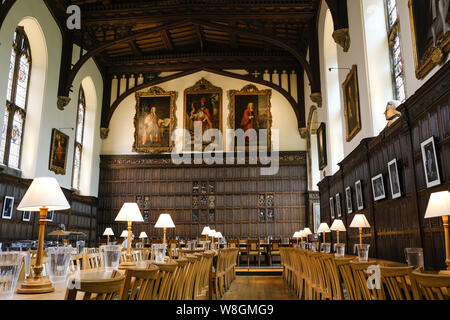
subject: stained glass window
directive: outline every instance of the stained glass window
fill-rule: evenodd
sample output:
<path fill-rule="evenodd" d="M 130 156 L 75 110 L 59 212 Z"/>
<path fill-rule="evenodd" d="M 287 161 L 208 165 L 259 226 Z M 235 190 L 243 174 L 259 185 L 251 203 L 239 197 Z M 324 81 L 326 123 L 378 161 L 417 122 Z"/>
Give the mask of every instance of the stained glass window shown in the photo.
<path fill-rule="evenodd" d="M 80 87 L 78 104 L 77 117 L 75 137 L 76 137 L 75 142 L 74 154 L 73 173 L 72 185 L 74 189 L 79 190 L 80 182 L 81 160 L 83 143 L 84 131 L 84 123 L 85 119 L 86 105 L 84 91 L 82 87 Z"/>
<path fill-rule="evenodd" d="M 404 75 L 403 66 L 403 61 L 401 52 L 400 39 L 400 34 L 399 32 L 400 26 L 397 7 L 396 0 L 386 0 L 387 24 L 388 29 L 389 45 L 392 72 L 394 93 L 394 99 L 404 102 L 405 98 Z"/>
<path fill-rule="evenodd" d="M 10 167 L 20 169 L 21 150 L 25 124 L 27 99 L 31 66 L 31 54 L 28 41 L 23 27 L 18 27 L 14 34 L 11 54 L 10 59 L 10 66 L 8 75 L 7 96 L 5 115 L 3 119 L 0 146 L 0 162 Z"/>

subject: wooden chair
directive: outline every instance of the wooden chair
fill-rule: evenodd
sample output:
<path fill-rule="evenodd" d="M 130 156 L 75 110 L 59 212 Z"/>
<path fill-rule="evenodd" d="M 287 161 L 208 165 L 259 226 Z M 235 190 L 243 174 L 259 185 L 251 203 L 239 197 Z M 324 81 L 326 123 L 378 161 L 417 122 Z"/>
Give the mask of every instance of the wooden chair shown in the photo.
<path fill-rule="evenodd" d="M 74 254 L 76 255 L 72 255 L 71 258 L 69 265 L 69 270 L 70 272 L 74 272 L 81 271 L 83 268 L 83 263 L 84 257 L 83 259 L 83 254 Z"/>
<path fill-rule="evenodd" d="M 187 273 L 189 269 L 189 265 L 190 263 L 188 259 L 184 258 L 180 258 L 174 260 L 178 265 L 176 271 L 175 269 L 174 277 L 174 281 L 169 298 L 169 300 L 181 300 L 182 298 L 184 288 L 185 280 L 187 276 Z"/>
<path fill-rule="evenodd" d="M 147 269 L 129 268 L 126 269 L 125 278 L 123 285 L 120 292 L 120 300 L 154 300 L 156 296 L 157 284 L 156 286 L 159 271 L 159 267 L 154 265 L 150 265 Z"/>
<path fill-rule="evenodd" d="M 381 265 L 380 264 L 381 282 L 388 294 L 388 300 L 413 300 L 414 296 L 410 283 L 410 275 L 414 268 L 409 266 L 405 267 L 389 267 Z"/>
<path fill-rule="evenodd" d="M 197 273 L 195 277 L 194 291 L 193 298 L 195 300 L 209 300 L 209 283 L 213 260 L 215 252 L 213 251 L 206 251 L 202 254 L 197 254 L 200 258 L 200 265 Z"/>
<path fill-rule="evenodd" d="M 134 250 L 130 253 L 132 253 L 132 257 L 134 262 L 142 261 L 143 259 L 142 251 L 140 250 Z"/>
<path fill-rule="evenodd" d="M 273 257 L 276 256 L 280 256 L 280 248 L 281 240 L 279 239 L 277 240 L 270 240 L 270 245 L 268 254 L 269 256 L 269 264 L 272 265 Z M 281 260 L 281 257 L 280 258 Z"/>
<path fill-rule="evenodd" d="M 247 245 L 247 258 L 248 266 L 249 268 L 250 257 L 255 257 L 255 259 L 258 258 L 258 264 L 260 267 L 261 254 L 259 242 L 258 240 L 249 239 Z"/>
<path fill-rule="evenodd" d="M 357 260 L 352 260 L 350 264 L 355 282 L 357 296 L 356 297 L 357 300 L 385 300 L 386 298 L 383 291 L 381 287 L 377 288 L 375 286 L 371 290 L 368 286 L 367 281 L 370 275 L 366 272 L 368 268 L 373 265 L 378 265 L 378 262 L 375 260 L 370 260 L 366 262 L 360 262 Z"/>
<path fill-rule="evenodd" d="M 186 254 L 185 257 L 189 262 L 188 268 L 184 278 L 183 286 L 182 295 L 180 300 L 193 300 L 194 289 L 195 281 L 196 274 L 198 273 L 200 265 L 200 259 L 197 255 L 191 254 Z"/>
<path fill-rule="evenodd" d="M 427 274 L 416 270 L 411 272 L 411 284 L 415 301 L 416 300 L 450 300 L 450 275 Z"/>
<path fill-rule="evenodd" d="M 248 250 L 248 240 L 246 239 L 239 239 L 239 254 L 238 267 L 240 264 L 240 258 L 244 255 L 246 255 L 248 261 L 249 258 L 247 254 Z"/>
<path fill-rule="evenodd" d="M 330 300 L 344 300 L 344 296 L 342 288 L 340 275 L 333 254 L 322 254 L 321 259 L 323 262 L 326 272 L 325 276 L 329 278 Z"/>
<path fill-rule="evenodd" d="M 226 255 L 229 250 L 230 249 L 221 249 L 218 253 L 216 267 L 215 266 L 215 271 L 213 274 L 213 279 L 216 297 L 216 299 L 218 299 L 223 296 L 224 292 L 225 275 L 225 271 L 226 267 L 225 268 L 226 260 Z"/>
<path fill-rule="evenodd" d="M 334 258 L 335 263 L 338 269 L 340 275 L 342 279 L 344 286 L 343 290 L 344 298 L 351 300 L 357 300 L 357 291 L 353 274 L 352 270 L 350 266 L 350 262 L 355 258 L 353 257 L 345 257 L 341 258 Z"/>
<path fill-rule="evenodd" d="M 102 263 L 100 254 L 98 253 L 93 253 L 91 254 L 84 254 L 83 261 L 83 269 L 98 269 L 102 267 Z"/>
<path fill-rule="evenodd" d="M 79 284 L 79 288 L 67 289 L 66 291 L 65 300 L 77 300 L 78 293 L 82 293 L 82 300 L 114 300 L 120 293 L 123 283 L 125 279 L 125 275 L 115 271 L 110 279 L 92 280 L 81 280 Z"/>
<path fill-rule="evenodd" d="M 172 259 L 170 262 L 164 263 L 154 263 L 159 269 L 158 277 L 157 281 L 158 289 L 158 293 L 156 299 L 159 300 L 169 300 L 174 286 L 175 280 L 176 271 L 178 267 L 178 263 Z"/>

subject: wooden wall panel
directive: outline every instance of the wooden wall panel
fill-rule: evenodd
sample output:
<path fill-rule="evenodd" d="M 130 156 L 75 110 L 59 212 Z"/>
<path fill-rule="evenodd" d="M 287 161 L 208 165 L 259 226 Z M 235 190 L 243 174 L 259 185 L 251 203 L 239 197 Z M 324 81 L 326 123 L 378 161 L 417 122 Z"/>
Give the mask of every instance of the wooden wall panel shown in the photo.
<path fill-rule="evenodd" d="M 173 165 L 169 155 L 102 156 L 101 163 L 97 233 L 100 235 L 106 227 L 112 227 L 117 235 L 126 225 L 113 222 L 124 201 L 136 202 L 136 196 L 150 196 L 150 207 L 145 209 L 141 204 L 141 209 L 149 211 L 149 222 L 133 225 L 134 232 L 146 231 L 150 238 L 160 238 L 160 232 L 153 227 L 160 213 L 167 212 L 171 213 L 177 228 L 168 233 L 168 237 L 197 238 L 204 226 L 209 225 L 220 230 L 226 238 L 265 237 L 269 236 L 284 237 L 291 237 L 296 228 L 304 227 L 308 202 L 306 162 L 306 154 L 302 152 L 282 152 L 280 156 L 280 166 L 278 174 L 271 176 L 261 176 L 259 165 L 216 165 L 212 166 L 200 165 Z M 215 197 L 214 215 L 208 211 L 212 208 L 201 206 L 197 209 L 193 207 L 193 197 L 198 195 L 200 201 L 202 193 L 194 194 L 193 182 L 206 183 L 208 189 L 210 183 L 215 185 L 215 192 L 205 194 L 209 202 L 209 196 Z M 264 206 L 265 210 L 274 209 L 274 221 L 258 221 L 259 207 L 258 198 L 259 194 L 272 194 L 274 198 L 274 207 Z M 198 211 L 198 219 L 194 219 L 194 211 Z"/>
<path fill-rule="evenodd" d="M 342 209 L 346 212 L 344 188 L 351 185 L 354 214 L 344 214 L 343 220 L 347 227 L 346 237 L 347 251 L 353 254 L 353 245 L 358 242 L 358 231 L 350 229 L 349 226 L 356 212 L 356 194 L 354 185 L 357 180 L 362 180 L 364 209 L 358 212 L 365 214 L 372 228 L 364 231 L 364 243 L 371 244 L 370 256 L 397 261 L 405 262 L 404 247 L 423 247 L 426 268 L 438 270 L 444 268 L 444 239 L 441 219 L 423 219 L 430 193 L 450 189 L 450 117 L 449 100 L 450 76 L 448 62 L 441 70 L 399 108 L 403 115 L 395 124 L 381 132 L 379 136 L 362 140 L 359 146 L 340 163 L 340 170 L 331 177 L 327 177 L 319 183 L 322 220 L 331 224 L 329 198 L 338 192 L 342 194 Z M 442 185 L 428 189 L 426 184 L 421 152 L 421 143 L 432 136 L 435 138 Z M 397 158 L 402 197 L 396 199 L 392 199 L 387 163 Z M 375 201 L 372 192 L 371 178 L 383 173 L 386 196 L 385 200 Z M 336 241 L 336 236 L 333 232 L 331 240 Z"/>

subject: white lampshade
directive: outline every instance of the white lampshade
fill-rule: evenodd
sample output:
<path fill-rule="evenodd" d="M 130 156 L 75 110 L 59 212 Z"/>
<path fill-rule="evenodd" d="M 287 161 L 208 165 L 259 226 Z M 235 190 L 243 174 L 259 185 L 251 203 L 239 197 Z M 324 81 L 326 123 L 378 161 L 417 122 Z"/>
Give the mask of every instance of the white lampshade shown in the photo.
<path fill-rule="evenodd" d="M 105 236 L 113 236 L 114 234 L 113 230 L 110 228 L 106 228 L 103 234 Z"/>
<path fill-rule="evenodd" d="M 211 237 L 215 237 L 216 231 L 214 229 L 210 229 L 209 234 L 207 234 Z"/>
<path fill-rule="evenodd" d="M 67 210 L 71 208 L 63 192 L 56 179 L 51 177 L 40 177 L 34 179 L 30 186 L 23 197 L 17 209 L 21 211 L 40 211 L 40 209 L 44 207 L 51 211 Z"/>
<path fill-rule="evenodd" d="M 356 214 L 353 219 L 350 225 L 350 228 L 370 228 L 370 225 L 366 218 L 364 214 Z"/>
<path fill-rule="evenodd" d="M 171 218 L 170 214 L 163 214 L 165 213 L 161 214 L 160 215 L 156 224 L 155 223 L 155 228 L 175 228 L 175 226 Z"/>
<path fill-rule="evenodd" d="M 446 216 L 450 216 L 450 191 L 444 191 L 442 192 L 438 192 L 431 194 L 425 214 L 425 218 L 430 218 Z"/>
<path fill-rule="evenodd" d="M 301 232 L 297 231 L 296 231 L 293 236 L 293 238 L 297 238 L 297 239 L 301 237 Z"/>
<path fill-rule="evenodd" d="M 312 234 L 311 230 L 309 229 L 311 228 L 305 228 L 303 231 L 303 236 L 307 237 L 307 236 Z"/>
<path fill-rule="evenodd" d="M 123 230 L 123 231 L 120 236 L 120 237 L 127 238 L 128 236 L 128 231 L 127 230 Z"/>
<path fill-rule="evenodd" d="M 202 233 L 200 234 L 205 235 L 209 235 L 210 230 L 209 226 L 205 226 L 203 229 Z"/>
<path fill-rule="evenodd" d="M 214 237 L 218 239 L 222 238 L 223 237 L 221 233 L 222 232 L 216 232 L 215 236 Z"/>
<path fill-rule="evenodd" d="M 331 227 L 330 226 L 330 230 L 336 231 L 340 231 L 345 232 L 346 230 L 345 226 L 342 220 L 338 219 L 335 219 Z"/>
<path fill-rule="evenodd" d="M 144 222 L 141 212 L 137 204 L 138 203 L 124 203 L 115 220 L 116 221 L 121 221 L 126 222 L 130 221 L 135 222 Z"/>
<path fill-rule="evenodd" d="M 321 223 L 317 231 L 317 233 L 323 233 L 323 232 L 327 233 L 331 232 L 331 231 L 327 223 Z"/>
<path fill-rule="evenodd" d="M 147 232 L 141 232 L 139 237 L 140 239 L 144 238 L 148 238 L 147 234 L 145 233 Z"/>

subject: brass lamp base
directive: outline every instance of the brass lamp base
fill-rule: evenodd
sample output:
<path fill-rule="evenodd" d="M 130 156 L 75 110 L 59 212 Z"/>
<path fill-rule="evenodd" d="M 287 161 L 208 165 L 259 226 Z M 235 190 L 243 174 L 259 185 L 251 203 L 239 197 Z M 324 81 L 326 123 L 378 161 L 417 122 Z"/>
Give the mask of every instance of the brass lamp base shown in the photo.
<path fill-rule="evenodd" d="M 49 293 L 55 291 L 55 289 L 53 285 L 50 280 L 42 278 L 38 279 L 29 279 L 24 281 L 21 286 L 17 291 L 18 294 L 36 294 Z"/>

